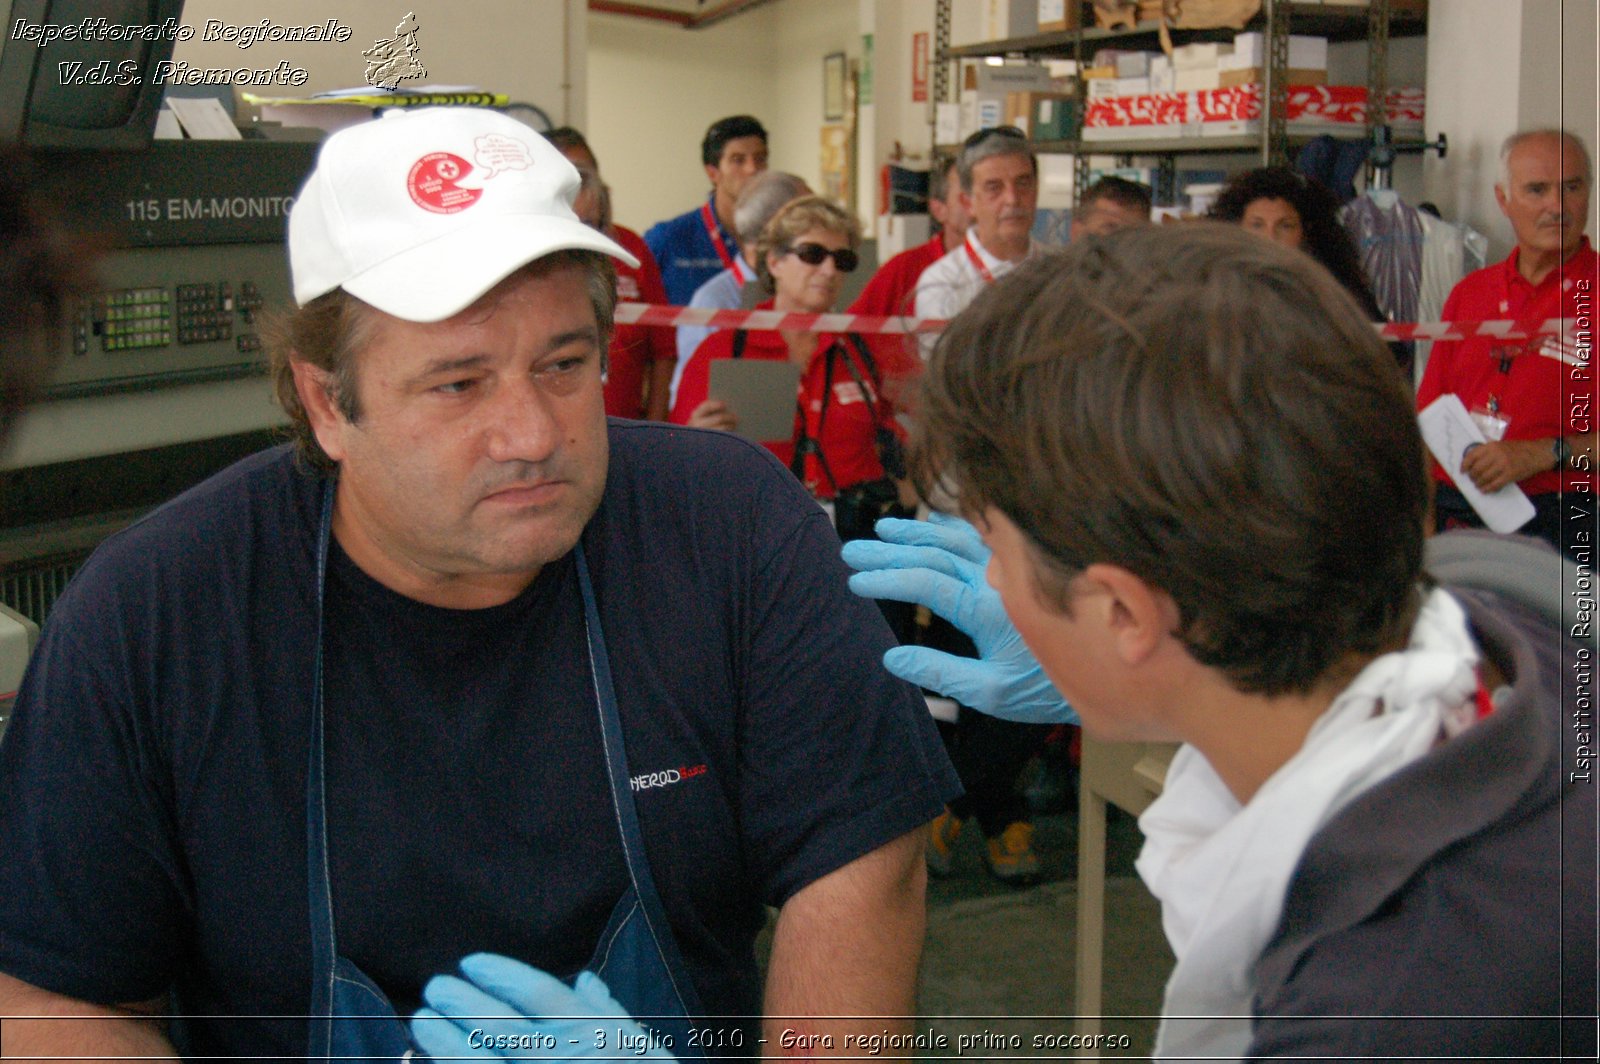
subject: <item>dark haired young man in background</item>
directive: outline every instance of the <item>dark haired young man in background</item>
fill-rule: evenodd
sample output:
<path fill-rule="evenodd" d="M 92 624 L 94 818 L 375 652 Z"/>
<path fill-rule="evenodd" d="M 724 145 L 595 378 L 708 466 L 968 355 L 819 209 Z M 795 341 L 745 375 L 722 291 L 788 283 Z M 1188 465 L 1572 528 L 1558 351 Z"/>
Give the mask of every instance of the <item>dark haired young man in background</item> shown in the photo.
<path fill-rule="evenodd" d="M 739 251 L 733 213 L 740 192 L 748 180 L 768 167 L 767 132 L 758 120 L 746 114 L 722 118 L 710 126 L 702 142 L 702 162 L 712 188 L 706 202 L 674 218 L 657 223 L 645 233 L 644 239 L 659 266 L 669 299 L 674 306 L 686 306 L 698 287 L 724 269 L 732 268 Z"/>

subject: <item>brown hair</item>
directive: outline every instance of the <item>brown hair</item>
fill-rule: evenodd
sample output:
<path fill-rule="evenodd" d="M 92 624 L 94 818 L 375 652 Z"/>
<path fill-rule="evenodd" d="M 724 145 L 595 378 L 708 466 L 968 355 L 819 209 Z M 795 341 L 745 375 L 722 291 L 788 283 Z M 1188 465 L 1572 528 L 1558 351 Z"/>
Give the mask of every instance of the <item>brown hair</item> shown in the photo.
<path fill-rule="evenodd" d="M 996 507 L 1026 534 L 1037 558 L 1041 598 L 1057 609 L 1068 610 L 1067 581 L 1095 561 L 1116 564 L 1171 595 L 1181 615 L 1177 634 L 1198 661 L 1221 670 L 1241 690 L 1271 694 L 1310 691 L 1352 652 L 1377 653 L 1404 635 L 1414 615 L 1428 487 L 1412 402 L 1385 349 L 1351 297 L 1307 258 L 1230 226 L 1200 223 L 1128 230 L 1025 263 L 981 294 L 941 337 L 925 377 L 911 472 L 923 493 L 945 490 L 970 514 Z"/>
<path fill-rule="evenodd" d="M 380 312 L 341 288 L 327 293 L 286 314 L 268 316 L 263 328 L 276 398 L 290 419 L 288 431 L 301 460 L 318 470 L 331 471 L 337 464 L 321 449 L 295 386 L 292 363 L 300 360 L 326 373 L 330 398 L 343 417 L 353 424 L 361 419 L 356 356 L 369 342 Z M 616 302 L 615 270 L 608 256 L 595 252 L 567 248 L 531 261 L 499 282 L 521 275 L 537 276 L 564 267 L 577 266 L 585 270 L 588 294 L 597 319 L 603 373 Z"/>
<path fill-rule="evenodd" d="M 791 200 L 778 209 L 765 226 L 756 244 L 756 266 L 761 283 L 769 294 L 775 291 L 773 278 L 766 261 L 770 254 L 787 250 L 799 238 L 813 229 L 821 229 L 846 235 L 852 250 L 859 248 L 861 238 L 860 225 L 853 215 L 829 199 L 816 195 L 807 195 Z"/>

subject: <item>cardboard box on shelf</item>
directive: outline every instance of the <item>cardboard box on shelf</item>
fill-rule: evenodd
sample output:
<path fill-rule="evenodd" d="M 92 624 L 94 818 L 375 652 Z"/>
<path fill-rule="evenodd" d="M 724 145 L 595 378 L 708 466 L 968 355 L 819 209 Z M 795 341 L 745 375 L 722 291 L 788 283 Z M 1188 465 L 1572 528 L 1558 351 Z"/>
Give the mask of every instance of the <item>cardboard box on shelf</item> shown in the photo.
<path fill-rule="evenodd" d="M 1080 22 L 1082 7 L 1080 0 L 1037 0 L 1037 9 L 1036 13 L 1038 33 L 1059 32 L 1078 28 Z"/>
<path fill-rule="evenodd" d="M 1083 75 L 1085 81 L 1115 78 L 1117 74 L 1115 65 L 1109 66 L 1090 66 L 1085 68 Z"/>
<path fill-rule="evenodd" d="M 1291 35 L 1289 39 L 1288 67 L 1294 69 L 1326 69 L 1328 64 L 1328 40 L 1322 37 Z M 1235 59 L 1236 64 L 1253 67 L 1266 65 L 1265 38 L 1260 31 L 1236 34 L 1232 51 L 1235 57 L 1244 57 L 1243 61 Z"/>
<path fill-rule="evenodd" d="M 963 92 L 992 93 L 1003 93 L 1017 91 L 1050 91 L 1052 87 L 1051 75 L 1048 68 L 1039 64 L 1013 64 L 993 65 L 986 63 L 976 63 L 966 67 L 963 82 Z"/>
<path fill-rule="evenodd" d="M 1265 71 L 1259 67 L 1224 70 L 1220 72 L 1220 85 L 1215 87 L 1226 88 L 1248 84 L 1262 84 L 1265 79 Z M 1289 85 L 1325 85 L 1329 82 L 1327 69 L 1290 69 L 1285 72 L 1287 79 L 1285 83 Z"/>
<path fill-rule="evenodd" d="M 1075 29 L 1083 24 L 1083 0 L 1038 0 L 1038 33 L 1043 34 L 1058 34 L 1064 30 Z"/>
<path fill-rule="evenodd" d="M 1037 0 L 984 0 L 982 31 L 982 40 L 996 40 L 1035 35 L 1038 31 L 1038 9 Z"/>

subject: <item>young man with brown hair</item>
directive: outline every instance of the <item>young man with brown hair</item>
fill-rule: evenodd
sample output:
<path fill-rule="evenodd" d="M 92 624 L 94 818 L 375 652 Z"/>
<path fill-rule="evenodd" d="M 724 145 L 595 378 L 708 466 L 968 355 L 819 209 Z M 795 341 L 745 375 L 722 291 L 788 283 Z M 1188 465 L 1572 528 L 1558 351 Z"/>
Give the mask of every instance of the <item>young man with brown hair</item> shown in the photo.
<path fill-rule="evenodd" d="M 975 637 L 982 659 L 968 662 L 899 647 L 884 658 L 892 672 L 1015 720 L 1073 720 L 1101 740 L 1182 741 L 1159 798 L 1144 815 L 1140 874 L 1159 900 L 1177 964 L 1167 987 L 1156 1057 L 1221 1059 L 1593 1054 L 1595 987 L 1595 795 L 1587 735 L 1566 712 L 1593 706 L 1592 632 L 1565 639 L 1559 621 L 1496 595 L 1436 584 L 1423 569 L 1428 486 L 1408 392 L 1353 299 L 1311 261 L 1236 230 L 1199 225 L 1131 230 L 1026 264 L 984 292 L 942 337 L 926 376 L 914 474 L 978 525 L 880 522 L 884 539 L 848 545 L 857 593 L 925 603 Z"/>

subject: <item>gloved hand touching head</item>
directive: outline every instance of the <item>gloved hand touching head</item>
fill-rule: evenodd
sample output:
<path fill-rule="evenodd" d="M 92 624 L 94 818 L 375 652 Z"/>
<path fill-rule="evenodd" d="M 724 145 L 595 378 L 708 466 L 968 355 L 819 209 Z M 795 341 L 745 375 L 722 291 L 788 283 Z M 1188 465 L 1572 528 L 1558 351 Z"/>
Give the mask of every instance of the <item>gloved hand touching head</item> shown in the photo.
<path fill-rule="evenodd" d="M 1050 682 L 1006 614 L 998 593 L 987 584 L 985 571 L 991 553 L 974 527 L 962 519 L 934 512 L 928 521 L 885 518 L 875 525 L 879 540 L 858 540 L 844 545 L 842 559 L 859 572 L 850 578 L 849 587 L 858 595 L 924 605 L 970 637 L 977 647 L 979 658 L 964 658 L 923 647 L 895 647 L 884 654 L 884 665 L 892 674 L 985 713 L 1007 720 L 1036 723 L 1076 723 L 1079 717 Z"/>
<path fill-rule="evenodd" d="M 675 1060 L 671 1053 L 653 1044 L 646 1031 L 612 997 L 604 982 L 592 972 L 581 973 L 572 987 L 548 973 L 502 955 L 482 953 L 467 956 L 459 963 L 463 978 L 447 975 L 435 976 L 423 989 L 424 1007 L 415 1014 L 410 1025 L 414 1044 L 436 1059 L 453 1058 L 570 1061 L 611 1058 L 624 1054 L 644 1059 Z M 651 1046 L 646 1052 L 620 1046 L 625 1039 L 630 1046 Z"/>

